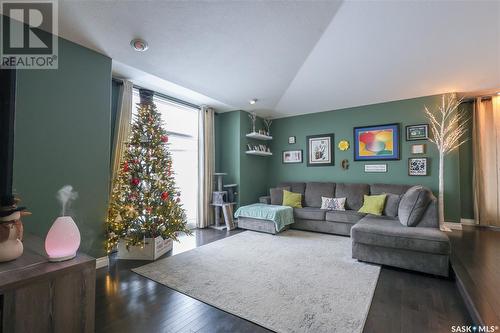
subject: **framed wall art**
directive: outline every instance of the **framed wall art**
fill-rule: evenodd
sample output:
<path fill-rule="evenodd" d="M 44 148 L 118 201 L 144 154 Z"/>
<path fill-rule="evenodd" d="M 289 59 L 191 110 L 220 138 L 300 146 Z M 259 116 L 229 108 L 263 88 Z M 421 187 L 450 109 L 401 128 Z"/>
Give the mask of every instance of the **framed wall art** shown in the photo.
<path fill-rule="evenodd" d="M 417 124 L 419 125 L 414 125 L 406 126 L 406 140 L 408 141 L 421 140 L 427 140 L 428 138 L 428 124 Z"/>
<path fill-rule="evenodd" d="M 421 154 L 425 154 L 425 144 L 413 144 L 411 147 L 411 153 L 415 155 Z"/>
<path fill-rule="evenodd" d="M 291 144 L 295 144 L 296 142 L 296 138 L 295 136 L 292 136 L 288 137 L 288 143 Z"/>
<path fill-rule="evenodd" d="M 427 169 L 428 159 L 425 157 L 420 157 L 418 158 L 409 158 L 408 161 L 408 175 L 411 176 L 427 176 Z"/>
<path fill-rule="evenodd" d="M 357 161 L 384 160 L 400 160 L 400 128 L 399 124 L 386 124 L 384 125 L 357 127 L 354 128 L 354 160 Z"/>
<path fill-rule="evenodd" d="M 334 153 L 333 149 L 334 139 L 334 133 L 330 134 L 325 134 L 308 136 L 306 137 L 307 149 L 307 166 L 334 166 Z"/>
<path fill-rule="evenodd" d="M 289 150 L 287 151 L 283 151 L 282 154 L 282 163 L 285 164 L 302 163 L 303 161 L 303 157 L 302 150 Z"/>

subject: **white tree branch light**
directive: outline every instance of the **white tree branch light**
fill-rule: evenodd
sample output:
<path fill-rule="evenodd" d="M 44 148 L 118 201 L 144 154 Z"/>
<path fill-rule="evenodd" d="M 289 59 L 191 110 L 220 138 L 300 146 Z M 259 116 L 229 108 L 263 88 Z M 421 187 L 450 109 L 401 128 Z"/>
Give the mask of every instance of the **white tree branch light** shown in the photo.
<path fill-rule="evenodd" d="M 430 125 L 432 136 L 429 140 L 436 145 L 439 152 L 439 193 L 438 197 L 439 217 L 439 222 L 441 230 L 449 231 L 449 228 L 444 226 L 444 156 L 460 147 L 464 143 L 470 139 L 465 137 L 468 131 L 469 116 L 463 113 L 459 112 L 458 107 L 462 103 L 462 99 L 457 99 L 456 94 L 442 95 L 441 104 L 436 110 L 432 110 L 425 106 L 425 113 Z"/>

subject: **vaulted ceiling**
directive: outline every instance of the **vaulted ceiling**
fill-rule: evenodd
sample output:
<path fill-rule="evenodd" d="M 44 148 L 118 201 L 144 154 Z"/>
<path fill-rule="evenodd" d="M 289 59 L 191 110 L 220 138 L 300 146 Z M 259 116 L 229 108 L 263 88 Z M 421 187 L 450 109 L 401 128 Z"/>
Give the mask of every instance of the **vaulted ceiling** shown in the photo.
<path fill-rule="evenodd" d="M 223 112 L 232 109 L 257 110 L 259 114 L 277 117 L 336 109 L 453 91 L 465 91 L 500 88 L 500 1 L 175 1 L 85 1 L 59 0 L 59 35 L 105 54 L 117 62 L 212 99 Z M 134 52 L 129 45 L 130 39 L 140 37 L 149 41 L 150 49 L 143 53 Z M 255 97 L 260 101 L 253 107 L 247 102 Z"/>

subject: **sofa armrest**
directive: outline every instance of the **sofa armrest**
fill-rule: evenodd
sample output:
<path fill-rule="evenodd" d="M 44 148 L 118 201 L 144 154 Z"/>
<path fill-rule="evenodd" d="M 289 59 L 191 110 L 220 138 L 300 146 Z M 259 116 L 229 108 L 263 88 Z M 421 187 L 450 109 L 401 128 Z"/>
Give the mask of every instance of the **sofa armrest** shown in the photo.
<path fill-rule="evenodd" d="M 267 204 L 271 204 L 271 197 L 269 196 L 262 196 L 260 197 L 259 198 L 259 203 Z"/>

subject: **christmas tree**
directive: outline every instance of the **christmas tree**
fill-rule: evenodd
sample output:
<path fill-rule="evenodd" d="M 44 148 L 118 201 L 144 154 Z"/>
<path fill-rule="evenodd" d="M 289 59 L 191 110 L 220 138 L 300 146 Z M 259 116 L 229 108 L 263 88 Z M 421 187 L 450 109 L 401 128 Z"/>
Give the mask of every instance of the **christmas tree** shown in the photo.
<path fill-rule="evenodd" d="M 186 216 L 180 201 L 180 193 L 175 185 L 171 154 L 169 150 L 168 136 L 162 125 L 161 115 L 152 101 L 152 91 L 140 90 L 141 102 L 137 104 L 137 114 L 134 118 L 131 137 L 127 145 L 118 175 L 114 181 L 106 225 L 107 240 L 105 246 L 108 253 L 116 246 L 119 240 L 124 241 L 127 247 L 132 246 L 143 246 L 145 238 L 155 238 L 159 236 L 176 240 L 178 232 L 191 233 L 186 225 Z"/>

